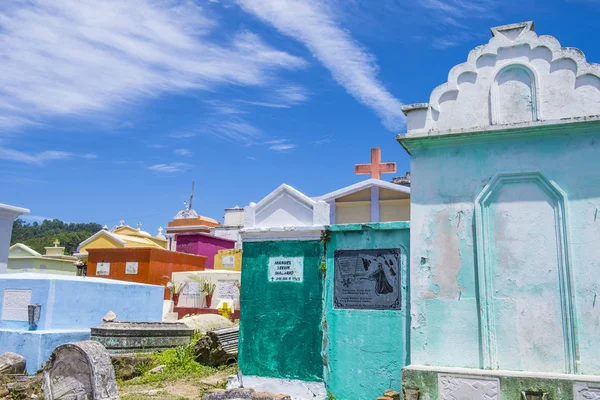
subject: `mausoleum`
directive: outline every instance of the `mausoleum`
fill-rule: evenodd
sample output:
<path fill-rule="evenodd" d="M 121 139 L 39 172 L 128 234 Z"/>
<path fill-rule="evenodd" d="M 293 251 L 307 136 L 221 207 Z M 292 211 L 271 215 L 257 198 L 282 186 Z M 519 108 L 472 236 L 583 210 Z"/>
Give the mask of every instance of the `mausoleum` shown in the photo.
<path fill-rule="evenodd" d="M 21 243 L 17 243 L 10 247 L 8 261 L 8 273 L 25 272 L 46 273 L 72 275 L 76 275 L 77 269 L 73 264 L 78 258 L 64 254 L 65 248 L 59 246 L 60 242 L 56 239 L 53 246 L 45 247 L 45 254 L 43 255 Z"/>
<path fill-rule="evenodd" d="M 12 228 L 14 220 L 20 215 L 29 213 L 29 210 L 24 208 L 12 206 L 4 204 L 0 204 L 0 274 L 7 272 L 8 254 L 9 253 L 10 241 L 12 233 Z"/>
<path fill-rule="evenodd" d="M 555 37 L 536 35 L 532 21 L 493 28 L 491 41 L 470 51 L 467 61 L 450 69 L 447 82 L 434 89 L 428 102 L 403 107 L 408 123 L 408 131 L 397 139 L 411 155 L 411 228 L 410 297 L 411 301 L 410 366 L 404 368 L 401 377 L 406 399 L 428 398 L 435 399 L 589 399 L 600 398 L 600 336 L 597 329 L 600 312 L 596 299 L 600 280 L 598 268 L 600 234 L 596 221 L 600 202 L 600 177 L 598 170 L 600 155 L 600 65 L 587 62 L 581 50 L 562 46 Z"/>
<path fill-rule="evenodd" d="M 1 274 L 0 281 L 0 353 L 13 352 L 21 355 L 26 358 L 28 374 L 35 373 L 45 362 L 55 347 L 65 343 L 90 339 L 90 328 L 101 324 L 107 311 L 113 311 L 121 321 L 162 321 L 163 288 L 159 286 L 88 277 L 27 273 Z"/>

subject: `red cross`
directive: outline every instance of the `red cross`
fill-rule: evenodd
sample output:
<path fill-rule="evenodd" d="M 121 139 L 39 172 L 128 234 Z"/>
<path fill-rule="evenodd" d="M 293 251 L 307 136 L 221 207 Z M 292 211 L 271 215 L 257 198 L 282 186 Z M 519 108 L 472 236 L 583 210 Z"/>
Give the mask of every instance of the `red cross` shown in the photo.
<path fill-rule="evenodd" d="M 380 148 L 372 148 L 371 151 L 371 164 L 355 164 L 355 174 L 360 175 L 366 174 L 370 174 L 372 179 L 381 179 L 381 173 L 396 173 L 396 162 L 391 162 L 381 163 L 381 152 Z"/>

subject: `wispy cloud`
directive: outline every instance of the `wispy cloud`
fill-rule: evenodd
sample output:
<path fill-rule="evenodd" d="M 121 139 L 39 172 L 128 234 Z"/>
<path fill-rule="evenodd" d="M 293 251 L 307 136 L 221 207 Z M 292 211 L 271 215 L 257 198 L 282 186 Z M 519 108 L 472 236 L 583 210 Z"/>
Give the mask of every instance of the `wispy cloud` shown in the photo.
<path fill-rule="evenodd" d="M 321 145 L 330 143 L 332 141 L 332 137 L 329 135 L 328 135 L 314 141 L 316 142 L 313 143 L 318 146 Z"/>
<path fill-rule="evenodd" d="M 181 156 L 190 156 L 193 154 L 187 149 L 177 149 L 173 151 L 175 152 L 174 153 Z"/>
<path fill-rule="evenodd" d="M 295 105 L 308 101 L 309 97 L 309 92 L 304 87 L 296 85 L 289 85 L 285 86 L 281 86 L 271 91 L 265 98 L 265 100 L 240 100 L 239 102 L 256 106 L 272 108 L 290 108 Z"/>
<path fill-rule="evenodd" d="M 306 45 L 313 55 L 330 70 L 335 80 L 360 102 L 375 111 L 380 117 L 384 125 L 391 130 L 399 130 L 404 122 L 400 101 L 390 94 L 377 77 L 378 67 L 374 57 L 353 39 L 349 33 L 340 26 L 335 16 L 336 12 L 325 3 L 308 0 L 237 0 L 238 4 L 246 11 L 255 15 L 264 21 L 271 24 L 282 33 L 295 38 Z"/>
<path fill-rule="evenodd" d="M 274 49 L 253 33 L 244 30 L 230 37 L 211 34 L 219 28 L 207 11 L 191 1 L 121 0 L 32 0 L 0 5 L 0 129 L 14 128 L 46 116 L 78 115 L 114 109 L 123 104 L 135 102 L 166 93 L 187 90 L 210 90 L 219 85 L 259 86 L 271 82 L 276 71 L 303 68 L 307 63 L 299 57 Z"/>
<path fill-rule="evenodd" d="M 269 150 L 276 151 L 280 152 L 290 150 L 298 146 L 296 144 L 290 143 L 288 139 L 277 139 L 269 141 L 263 143 L 269 146 Z"/>
<path fill-rule="evenodd" d="M 197 133 L 193 132 L 180 132 L 176 133 L 173 133 L 168 135 L 169 138 L 179 139 L 183 139 L 190 138 L 197 136 Z"/>
<path fill-rule="evenodd" d="M 94 154 L 78 154 L 62 151 L 46 151 L 35 153 L 28 153 L 21 151 L 4 147 L 0 147 L 0 159 L 34 165 L 42 165 L 49 161 L 64 160 L 75 158 L 94 159 L 98 156 Z"/>
<path fill-rule="evenodd" d="M 157 149 L 167 148 L 169 146 L 162 144 L 150 144 L 146 147 Z"/>
<path fill-rule="evenodd" d="M 169 164 L 158 164 L 147 167 L 151 170 L 158 173 L 171 173 L 182 172 L 186 171 L 191 167 L 189 164 L 183 163 L 174 162 Z"/>

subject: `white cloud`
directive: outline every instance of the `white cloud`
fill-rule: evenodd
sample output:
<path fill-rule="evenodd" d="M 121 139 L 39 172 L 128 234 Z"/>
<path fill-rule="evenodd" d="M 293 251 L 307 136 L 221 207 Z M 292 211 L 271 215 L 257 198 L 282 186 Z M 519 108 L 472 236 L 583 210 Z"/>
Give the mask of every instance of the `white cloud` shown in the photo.
<path fill-rule="evenodd" d="M 269 145 L 269 150 L 276 151 L 280 151 L 278 152 L 290 150 L 296 147 L 298 147 L 294 144 L 290 143 L 288 139 L 276 139 L 270 141 L 264 142 L 264 144 Z"/>
<path fill-rule="evenodd" d="M 189 169 L 190 165 L 184 163 L 180 163 L 174 162 L 175 163 L 167 164 L 158 164 L 147 167 L 151 170 L 155 172 L 162 173 L 172 173 L 181 172 L 185 171 Z"/>
<path fill-rule="evenodd" d="M 176 149 L 175 151 L 174 149 L 174 153 L 181 156 L 190 156 L 193 154 L 187 149 Z"/>
<path fill-rule="evenodd" d="M 46 151 L 35 153 L 28 153 L 4 147 L 0 147 L 0 159 L 34 165 L 42 165 L 49 161 L 64 160 L 75 158 L 94 159 L 98 156 L 94 154 L 78 154 L 62 151 Z"/>
<path fill-rule="evenodd" d="M 400 101 L 390 94 L 377 78 L 377 72 L 378 68 L 374 57 L 355 41 L 348 32 L 340 27 L 335 16 L 335 11 L 327 7 L 327 3 L 308 0 L 236 0 L 241 7 L 248 12 L 271 24 L 281 32 L 296 39 L 305 44 L 315 57 L 321 61 L 331 72 L 335 80 L 359 101 L 376 112 L 380 117 L 384 125 L 391 130 L 399 130 L 404 122 Z"/>
<path fill-rule="evenodd" d="M 240 100 L 240 102 L 252 105 L 271 108 L 289 108 L 293 105 L 308 101 L 309 97 L 308 92 L 304 87 L 296 85 L 289 85 L 287 86 L 282 86 L 272 91 L 268 96 L 267 101 L 256 101 Z"/>
<path fill-rule="evenodd" d="M 230 37 L 224 35 L 207 11 L 190 1 L 156 0 L 30 0 L 0 4 L 0 129 L 16 128 L 43 116 L 78 115 L 115 109 L 122 104 L 135 102 L 170 92 L 189 90 L 211 90 L 218 85 L 266 85 L 274 78 L 273 72 L 304 67 L 305 61 L 297 57 L 271 47 L 254 34 L 244 31 Z"/>

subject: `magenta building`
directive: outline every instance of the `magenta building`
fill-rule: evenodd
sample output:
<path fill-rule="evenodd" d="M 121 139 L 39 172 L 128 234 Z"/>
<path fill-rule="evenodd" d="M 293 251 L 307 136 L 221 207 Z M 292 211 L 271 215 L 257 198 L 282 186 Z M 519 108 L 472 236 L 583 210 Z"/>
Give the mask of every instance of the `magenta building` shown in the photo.
<path fill-rule="evenodd" d="M 235 240 L 231 240 L 203 233 L 186 233 L 182 234 L 177 234 L 176 251 L 191 254 L 206 256 L 207 258 L 205 269 L 214 269 L 214 259 L 219 250 L 231 249 L 235 248 Z"/>

